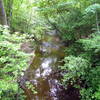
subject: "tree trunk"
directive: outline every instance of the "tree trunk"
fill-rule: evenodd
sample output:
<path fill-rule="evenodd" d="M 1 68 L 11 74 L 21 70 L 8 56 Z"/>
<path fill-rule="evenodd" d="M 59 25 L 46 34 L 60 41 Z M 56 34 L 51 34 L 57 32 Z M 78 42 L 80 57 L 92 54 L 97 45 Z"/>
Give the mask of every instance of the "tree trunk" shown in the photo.
<path fill-rule="evenodd" d="M 6 14 L 4 8 L 3 0 L 0 0 L 0 24 L 3 25 L 7 25 L 7 21 Z"/>
<path fill-rule="evenodd" d="M 97 32 L 100 33 L 99 24 L 98 14 L 96 10 L 96 22 Z"/>

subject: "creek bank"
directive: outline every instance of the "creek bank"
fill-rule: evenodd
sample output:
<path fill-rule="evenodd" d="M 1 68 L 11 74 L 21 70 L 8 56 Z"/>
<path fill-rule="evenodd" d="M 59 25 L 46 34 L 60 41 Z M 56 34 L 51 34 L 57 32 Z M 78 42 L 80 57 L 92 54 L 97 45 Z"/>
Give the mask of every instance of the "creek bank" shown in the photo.
<path fill-rule="evenodd" d="M 59 38 L 59 37 L 54 34 L 47 34 L 43 40 L 42 40 L 40 45 L 38 45 L 35 51 L 35 56 L 31 63 L 29 67 L 25 72 L 23 76 L 20 79 L 20 83 L 19 81 L 20 87 L 24 90 L 26 97 L 27 95 L 27 100 L 79 100 L 78 95 L 79 95 L 78 90 L 77 90 L 72 87 L 68 88 L 68 90 L 65 90 L 63 86 L 61 85 L 59 81 L 60 79 L 60 73 L 57 68 L 57 65 L 58 67 L 60 63 L 59 63 L 62 58 L 64 57 L 64 53 L 63 49 L 65 48 L 63 44 Z M 38 92 L 35 94 L 33 93 L 31 89 L 30 89 L 26 86 L 26 82 L 30 82 L 35 88 L 35 90 Z M 25 46 L 21 46 L 24 48 L 26 45 L 26 49 L 27 47 L 26 43 Z M 29 50 L 30 52 L 30 49 Z"/>

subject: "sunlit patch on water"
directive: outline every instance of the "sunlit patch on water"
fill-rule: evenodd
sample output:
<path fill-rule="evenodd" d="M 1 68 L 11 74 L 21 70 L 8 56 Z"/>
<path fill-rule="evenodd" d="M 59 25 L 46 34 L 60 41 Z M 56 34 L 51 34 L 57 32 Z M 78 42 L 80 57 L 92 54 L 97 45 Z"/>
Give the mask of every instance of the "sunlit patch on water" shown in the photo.
<path fill-rule="evenodd" d="M 54 64 L 57 60 L 58 59 L 53 57 L 49 57 L 47 58 L 43 58 L 42 62 L 39 68 L 37 68 L 34 75 L 36 76 L 34 78 L 36 79 L 41 77 L 42 78 L 46 78 L 49 74 L 50 76 L 50 74 L 52 71 L 52 67 L 54 67 L 53 62 Z"/>
<path fill-rule="evenodd" d="M 41 77 L 45 77 L 49 75 L 50 75 L 50 74 L 52 71 L 52 65 L 51 64 L 55 62 L 56 62 L 56 58 L 45 58 L 42 63 L 41 66 L 41 70 L 43 70 L 41 74 L 43 76 Z"/>

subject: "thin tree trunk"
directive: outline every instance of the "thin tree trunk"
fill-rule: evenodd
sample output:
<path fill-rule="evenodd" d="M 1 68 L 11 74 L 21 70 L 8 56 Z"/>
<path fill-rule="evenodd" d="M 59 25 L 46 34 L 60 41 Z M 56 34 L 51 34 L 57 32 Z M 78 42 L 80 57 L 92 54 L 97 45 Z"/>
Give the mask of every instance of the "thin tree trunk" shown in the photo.
<path fill-rule="evenodd" d="M 7 21 L 6 14 L 4 8 L 3 0 L 0 0 L 0 24 L 5 25 L 7 25 Z"/>
<path fill-rule="evenodd" d="M 97 32 L 100 33 L 99 25 L 98 16 L 97 10 L 96 12 L 96 22 Z"/>

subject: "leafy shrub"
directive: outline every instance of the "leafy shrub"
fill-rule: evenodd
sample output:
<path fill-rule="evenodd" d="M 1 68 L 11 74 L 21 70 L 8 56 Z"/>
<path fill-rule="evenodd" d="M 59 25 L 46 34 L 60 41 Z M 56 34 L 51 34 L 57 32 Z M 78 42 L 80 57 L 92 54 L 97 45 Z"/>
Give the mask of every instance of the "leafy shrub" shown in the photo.
<path fill-rule="evenodd" d="M 68 83 L 72 83 L 72 85 L 76 87 L 78 85 L 79 85 L 78 87 L 80 91 L 81 96 L 81 100 L 100 100 L 100 77 L 99 79 L 100 75 L 100 37 L 98 33 L 95 33 L 91 35 L 90 34 L 89 38 L 81 39 L 76 42 L 78 42 L 78 46 L 74 45 L 73 49 L 75 46 L 78 47 L 80 48 L 76 48 L 76 49 L 75 51 L 75 52 L 79 51 L 77 49 L 79 49 L 81 48 L 81 52 L 79 52 L 75 58 L 75 56 L 71 56 L 65 57 L 64 61 L 64 65 L 60 67 L 62 68 L 61 69 L 65 72 L 63 75 L 63 81 L 65 86 L 67 82 Z M 81 82 L 81 84 L 77 83 L 77 80 L 80 80 Z M 71 49 L 72 52 L 72 48 Z"/>
<path fill-rule="evenodd" d="M 85 83 L 86 84 L 88 88 L 82 88 L 80 92 L 82 96 L 82 100 L 100 100 L 100 66 L 96 66 L 96 67 L 91 69 L 89 72 L 90 73 L 87 73 L 85 78 L 84 79 L 86 80 Z"/>
<path fill-rule="evenodd" d="M 80 1 L 74 0 L 75 1 L 65 0 L 49 1 L 45 1 L 39 0 L 39 2 L 37 4 L 38 7 L 41 15 L 45 17 L 46 20 L 47 18 L 48 23 L 55 29 L 57 30 L 59 34 L 62 38 L 63 40 L 68 41 L 74 41 L 85 36 L 87 36 L 93 32 L 97 30 L 97 25 L 96 27 L 97 21 L 99 25 L 99 21 L 100 13 L 99 15 L 100 8 L 99 10 L 100 6 L 99 3 L 94 4 L 93 1 L 86 1 L 82 0 L 84 1 L 78 0 Z M 97 13 L 97 17 L 99 18 L 96 18 L 96 11 Z"/>
<path fill-rule="evenodd" d="M 91 56 L 91 61 L 90 59 L 92 67 L 91 68 L 89 72 L 89 73 L 86 74 L 86 77 L 83 78 L 87 81 L 85 83 L 87 87 L 88 88 L 83 88 L 81 91 L 82 96 L 82 100 L 95 100 L 93 99 L 98 100 L 100 100 L 100 77 L 99 79 L 100 73 L 100 60 L 99 62 L 100 54 L 100 44 L 99 40 L 100 42 L 100 37 L 98 33 L 94 34 L 93 35 L 92 33 L 91 38 L 86 39 L 82 39 L 78 41 L 82 44 L 83 48 L 85 51 L 86 52 L 89 54 L 90 52 Z"/>
<path fill-rule="evenodd" d="M 78 42 L 82 44 L 83 48 L 85 51 L 89 51 L 96 54 L 97 53 L 99 53 L 100 49 L 100 44 L 99 40 L 100 42 L 100 38 L 99 34 L 95 34 L 95 33 L 91 35 L 91 38 L 84 39 L 80 39 Z"/>
<path fill-rule="evenodd" d="M 0 98 L 3 100 L 15 100 L 14 97 L 15 99 L 14 95 L 16 95 L 18 91 L 18 87 L 17 80 L 18 76 L 21 72 L 22 69 L 25 69 L 26 65 L 27 67 L 27 62 L 29 58 L 29 54 L 26 54 L 20 50 L 20 46 L 23 41 L 25 41 L 25 37 L 23 34 L 22 36 L 17 34 L 10 34 L 10 31 L 9 31 L 7 26 L 1 26 L 0 24 Z"/>
<path fill-rule="evenodd" d="M 67 81 L 68 83 L 69 81 L 73 83 L 71 84 L 74 84 L 76 80 L 84 76 L 86 72 L 86 71 L 89 67 L 90 66 L 88 60 L 82 58 L 82 57 L 68 56 L 69 57 L 65 57 L 64 60 L 64 66 L 61 66 L 61 69 L 65 71 L 66 71 L 68 72 L 63 75 L 63 81 L 65 85 Z"/>

